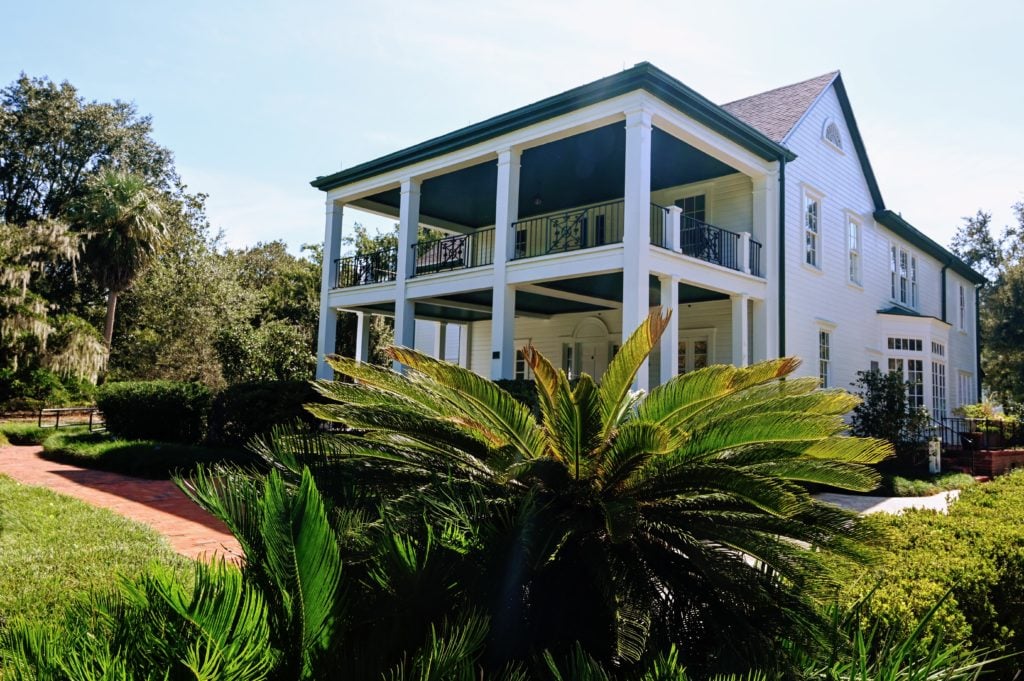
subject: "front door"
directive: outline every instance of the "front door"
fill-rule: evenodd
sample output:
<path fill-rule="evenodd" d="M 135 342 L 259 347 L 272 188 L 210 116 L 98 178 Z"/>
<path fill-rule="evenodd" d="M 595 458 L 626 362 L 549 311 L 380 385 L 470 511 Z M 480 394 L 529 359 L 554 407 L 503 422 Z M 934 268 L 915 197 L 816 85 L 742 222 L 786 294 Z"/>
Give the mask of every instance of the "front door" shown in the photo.
<path fill-rule="evenodd" d="M 586 373 L 596 380 L 600 380 L 607 368 L 608 362 L 608 343 L 605 339 L 601 341 L 582 341 L 579 346 L 580 350 L 579 365 L 581 373 Z"/>
<path fill-rule="evenodd" d="M 710 364 L 710 344 L 708 335 L 682 336 L 679 341 L 678 354 L 678 373 L 683 374 L 706 367 Z"/>

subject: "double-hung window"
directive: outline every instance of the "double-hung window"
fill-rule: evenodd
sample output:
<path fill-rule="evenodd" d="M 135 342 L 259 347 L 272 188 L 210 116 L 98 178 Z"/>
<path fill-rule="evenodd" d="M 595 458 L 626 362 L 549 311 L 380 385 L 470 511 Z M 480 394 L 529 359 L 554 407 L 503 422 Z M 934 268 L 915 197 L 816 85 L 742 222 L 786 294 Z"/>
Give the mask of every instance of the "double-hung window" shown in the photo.
<path fill-rule="evenodd" d="M 958 330 L 966 330 L 966 298 L 965 287 L 959 284 L 958 289 L 959 294 L 958 303 Z"/>
<path fill-rule="evenodd" d="M 902 305 L 916 309 L 918 305 L 918 269 L 916 255 L 900 246 L 892 245 L 890 249 L 891 295 L 892 300 Z"/>
<path fill-rule="evenodd" d="M 848 259 L 849 279 L 850 283 L 860 285 L 862 280 L 861 277 L 861 224 L 853 218 L 849 217 L 847 222 L 848 244 Z"/>
<path fill-rule="evenodd" d="M 826 388 L 831 386 L 831 332 L 824 329 L 819 329 L 818 336 L 819 362 L 819 376 L 821 387 Z"/>
<path fill-rule="evenodd" d="M 804 194 L 804 224 L 805 258 L 806 264 L 819 269 L 821 268 L 821 203 L 819 198 L 810 194 Z"/>

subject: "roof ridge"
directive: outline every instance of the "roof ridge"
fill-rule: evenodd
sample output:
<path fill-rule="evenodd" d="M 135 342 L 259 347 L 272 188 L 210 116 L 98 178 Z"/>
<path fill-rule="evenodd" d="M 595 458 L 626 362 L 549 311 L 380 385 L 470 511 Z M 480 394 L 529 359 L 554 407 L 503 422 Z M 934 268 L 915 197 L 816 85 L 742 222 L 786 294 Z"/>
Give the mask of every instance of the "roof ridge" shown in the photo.
<path fill-rule="evenodd" d="M 842 73 L 839 69 L 800 81 L 780 86 L 774 88 L 736 99 L 719 105 L 723 107 L 756 97 L 762 96 L 809 83 L 815 81 L 827 78 L 831 80 Z"/>

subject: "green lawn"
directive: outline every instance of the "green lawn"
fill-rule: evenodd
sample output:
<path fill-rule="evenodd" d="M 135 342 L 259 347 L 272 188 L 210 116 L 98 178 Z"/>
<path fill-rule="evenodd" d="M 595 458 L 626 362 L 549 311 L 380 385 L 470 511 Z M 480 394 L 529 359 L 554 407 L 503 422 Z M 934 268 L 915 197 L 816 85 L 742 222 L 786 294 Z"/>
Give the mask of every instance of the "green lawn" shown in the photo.
<path fill-rule="evenodd" d="M 253 457 L 233 450 L 162 442 L 150 440 L 121 440 L 113 438 L 107 433 L 67 430 L 49 432 L 43 443 L 45 457 L 83 467 L 114 471 L 122 474 L 152 478 L 167 478 L 176 472 L 187 473 L 203 463 L 207 465 L 225 462 L 246 463 L 253 461 Z"/>
<path fill-rule="evenodd" d="M 152 562 L 185 568 L 191 562 L 174 553 L 162 537 L 147 527 L 111 512 L 41 488 L 22 485 L 4 476 L 0 476 L 0 629 L 11 616 L 21 615 L 31 618 L 49 618 L 61 612 L 66 602 L 87 591 L 111 586 L 118 574 L 137 576 Z"/>

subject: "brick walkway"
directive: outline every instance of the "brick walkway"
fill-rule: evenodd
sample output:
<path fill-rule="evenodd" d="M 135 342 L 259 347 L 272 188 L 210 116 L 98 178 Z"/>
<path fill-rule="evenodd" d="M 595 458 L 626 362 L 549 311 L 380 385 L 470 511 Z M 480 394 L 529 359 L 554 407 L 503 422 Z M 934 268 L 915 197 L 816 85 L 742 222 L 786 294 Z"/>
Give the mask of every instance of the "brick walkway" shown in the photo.
<path fill-rule="evenodd" d="M 25 484 L 42 486 L 59 493 L 75 497 L 93 505 L 110 509 L 124 516 L 147 525 L 166 537 L 174 551 L 192 558 L 216 555 L 235 560 L 242 555 L 240 546 L 222 523 L 201 509 L 170 481 L 141 479 L 104 471 L 91 470 L 46 460 L 38 456 L 43 448 L 36 446 L 0 446 L 0 473 Z"/>

